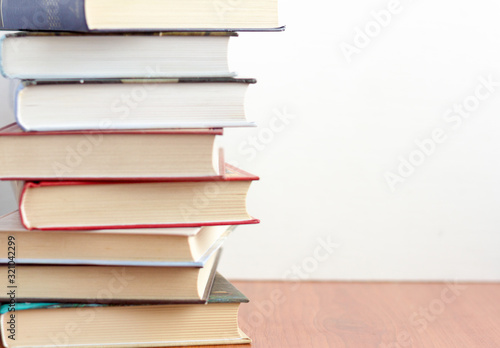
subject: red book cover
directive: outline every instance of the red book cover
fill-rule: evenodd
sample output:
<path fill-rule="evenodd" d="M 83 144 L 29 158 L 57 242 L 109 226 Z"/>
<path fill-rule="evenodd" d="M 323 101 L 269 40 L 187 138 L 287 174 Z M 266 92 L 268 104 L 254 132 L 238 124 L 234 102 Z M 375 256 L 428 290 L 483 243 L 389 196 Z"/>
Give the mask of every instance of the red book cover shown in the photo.
<path fill-rule="evenodd" d="M 26 202 L 26 197 L 29 191 L 47 187 L 78 186 L 83 186 L 94 187 L 103 186 L 122 185 L 124 190 L 128 190 L 126 185 L 145 185 L 170 183 L 174 184 L 185 183 L 198 183 L 202 184 L 221 183 L 252 181 L 259 180 L 259 177 L 251 174 L 228 164 L 225 165 L 225 175 L 208 182 L 203 182 L 195 180 L 190 180 L 168 179 L 152 182 L 129 181 L 125 182 L 113 182 L 101 181 L 97 182 L 87 181 L 56 181 L 24 182 L 22 189 L 19 196 L 19 208 L 22 222 L 25 228 L 31 230 L 35 229 L 42 230 L 86 230 L 109 229 L 157 228 L 176 227 L 191 227 L 221 225 L 255 224 L 260 222 L 259 220 L 251 217 L 237 220 L 197 221 L 187 221 L 183 222 L 124 224 L 111 225 L 111 224 L 90 224 L 75 226 L 37 226 L 31 224 L 28 217 L 29 213 L 25 210 Z M 70 204 L 71 197 L 67 197 L 68 205 Z M 137 203 L 138 210 L 140 208 L 140 199 Z M 33 209 L 37 209 L 36 205 Z"/>

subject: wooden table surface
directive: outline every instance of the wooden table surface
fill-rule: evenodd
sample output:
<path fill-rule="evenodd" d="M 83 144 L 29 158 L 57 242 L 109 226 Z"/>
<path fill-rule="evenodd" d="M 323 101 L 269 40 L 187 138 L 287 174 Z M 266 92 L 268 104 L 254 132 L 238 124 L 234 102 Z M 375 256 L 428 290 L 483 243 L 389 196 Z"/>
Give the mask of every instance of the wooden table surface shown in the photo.
<path fill-rule="evenodd" d="M 253 339 L 253 345 L 232 345 L 223 347 L 244 348 L 278 348 L 307 347 L 362 348 L 446 348 L 500 348 L 500 284 L 410 283 L 373 283 L 311 282 L 297 283 L 275 282 L 233 282 L 237 287 L 251 299 L 251 303 L 242 305 L 240 312 L 240 325 L 243 331 Z"/>

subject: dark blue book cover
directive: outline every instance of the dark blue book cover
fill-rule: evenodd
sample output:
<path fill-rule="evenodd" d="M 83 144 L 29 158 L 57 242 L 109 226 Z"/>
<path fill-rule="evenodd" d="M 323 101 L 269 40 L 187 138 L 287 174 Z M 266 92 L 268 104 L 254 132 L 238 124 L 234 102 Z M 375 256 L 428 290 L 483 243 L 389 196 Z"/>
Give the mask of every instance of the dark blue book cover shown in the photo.
<path fill-rule="evenodd" d="M 1 7 L 0 26 L 3 30 L 20 30 L 43 31 L 88 31 L 85 15 L 85 0 L 0 0 Z"/>

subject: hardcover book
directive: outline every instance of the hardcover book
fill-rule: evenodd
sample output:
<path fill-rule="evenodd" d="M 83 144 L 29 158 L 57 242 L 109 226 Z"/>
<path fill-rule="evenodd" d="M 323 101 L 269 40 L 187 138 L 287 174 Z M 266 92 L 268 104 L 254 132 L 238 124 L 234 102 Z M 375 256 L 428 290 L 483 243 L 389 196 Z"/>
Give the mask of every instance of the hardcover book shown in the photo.
<path fill-rule="evenodd" d="M 2 306 L 0 320 L 3 346 L 8 348 L 25 347 L 100 347 L 108 348 L 115 347 L 156 347 L 240 344 L 252 343 L 250 339 L 239 329 L 237 317 L 240 304 L 248 302 L 247 298 L 224 278 L 217 273 L 207 304 L 137 305 L 119 306 L 86 304 L 88 305 L 50 303 L 41 304 L 27 303 L 17 303 L 15 313 L 9 304 Z M 68 331 L 68 327 L 78 329 Z M 9 332 L 12 324 L 15 329 Z"/>
<path fill-rule="evenodd" d="M 149 181 L 169 178 L 211 180 L 224 175 L 224 160 L 222 152 L 216 146 L 216 137 L 223 134 L 222 129 L 207 129 L 116 131 L 103 130 L 97 131 L 24 132 L 17 125 L 13 124 L 0 129 L 0 179 L 7 180 L 140 180 Z"/>
<path fill-rule="evenodd" d="M 9 238 L 14 239 L 14 244 L 18 246 L 15 251 L 15 264 L 89 265 L 122 266 L 159 266 L 182 267 L 203 267 L 208 261 L 213 252 L 219 249 L 229 234 L 236 226 L 212 226 L 185 228 L 118 229 L 114 230 L 70 231 L 28 231 L 22 225 L 18 211 L 0 217 L 0 250 L 8 250 Z M 6 255 L 0 259 L 0 263 L 7 264 L 9 260 Z"/>
<path fill-rule="evenodd" d="M 234 33 L 214 32 L 197 32 L 187 33 L 175 32 L 102 34 L 38 33 L 19 33 L 6 35 L 0 42 L 1 51 L 0 70 L 5 77 L 23 79 L 65 79 L 120 78 L 161 78 L 234 76 L 228 66 L 228 44 L 231 36 L 238 36 Z"/>
<path fill-rule="evenodd" d="M 246 206 L 246 198 L 251 182 L 260 178 L 228 165 L 225 176 L 221 179 L 209 181 L 174 181 L 140 182 L 27 182 L 18 186 L 21 218 L 26 229 L 55 230 L 73 229 L 80 230 L 172 227 L 187 227 L 250 224 L 259 222 L 248 214 Z"/>
<path fill-rule="evenodd" d="M 252 126 L 246 119 L 244 105 L 245 95 L 249 85 L 255 83 L 255 79 L 217 78 L 184 78 L 180 79 L 128 79 L 33 81 L 24 81 L 18 90 L 15 103 L 17 123 L 26 131 L 47 131 L 121 129 L 196 128 L 212 128 Z"/>
<path fill-rule="evenodd" d="M 13 293 L 17 302 L 58 302 L 81 303 L 123 303 L 127 304 L 148 303 L 175 303 L 182 302 L 205 303 L 208 297 L 219 260 L 220 250 L 213 252 L 204 267 L 153 267 L 131 266 L 90 266 L 31 264 L 8 264 L 0 265 L 3 277 L 0 281 L 0 286 L 7 291 L 0 293 L 0 302 L 9 302 Z M 19 244 L 15 244 L 19 248 L 23 247 Z"/>
<path fill-rule="evenodd" d="M 0 28 L 7 30 L 58 31 L 141 31 L 186 30 L 248 31 L 281 30 L 278 23 L 278 0 L 238 0 L 238 3 L 197 0 L 166 0 L 162 1 L 154 0 L 2 0 L 1 5 L 1 17 Z"/>

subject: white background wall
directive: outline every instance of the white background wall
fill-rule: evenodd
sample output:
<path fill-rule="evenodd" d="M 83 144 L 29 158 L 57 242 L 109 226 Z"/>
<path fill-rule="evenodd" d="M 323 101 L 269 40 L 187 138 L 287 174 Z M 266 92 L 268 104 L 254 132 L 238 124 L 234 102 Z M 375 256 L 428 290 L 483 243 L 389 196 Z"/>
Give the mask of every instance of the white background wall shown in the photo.
<path fill-rule="evenodd" d="M 220 270 L 230 278 L 380 280 L 500 280 L 500 38 L 499 3 L 493 0 L 393 1 L 294 1 L 282 2 L 281 12 L 288 31 L 281 33 L 245 33 L 232 41 L 231 60 L 240 75 L 258 78 L 259 83 L 251 88 L 247 100 L 249 117 L 260 124 L 258 129 L 228 129 L 224 140 L 228 160 L 262 177 L 253 187 L 249 200 L 249 211 L 263 221 L 261 225 L 240 227 L 227 242 Z M 7 212 L 15 206 L 10 191 L 2 184 L 0 188 L 0 212 Z M 375 24 L 374 14 L 389 8 L 393 14 L 380 19 L 384 25 Z M 400 178 L 392 190 L 386 179 L 387 175 Z M 453 108 L 464 104 L 470 110 L 457 114 Z M 427 144 L 427 155 L 419 150 L 418 142 Z M 6 96 L 6 81 L 1 81 L 2 96 Z M 481 81 L 493 80 L 488 90 Z M 351 56 L 342 52 L 350 46 Z M 411 167 L 400 167 L 409 160 Z M 2 113 L 3 123 L 10 117 Z M 371 36 L 363 38 L 366 29 Z"/>

